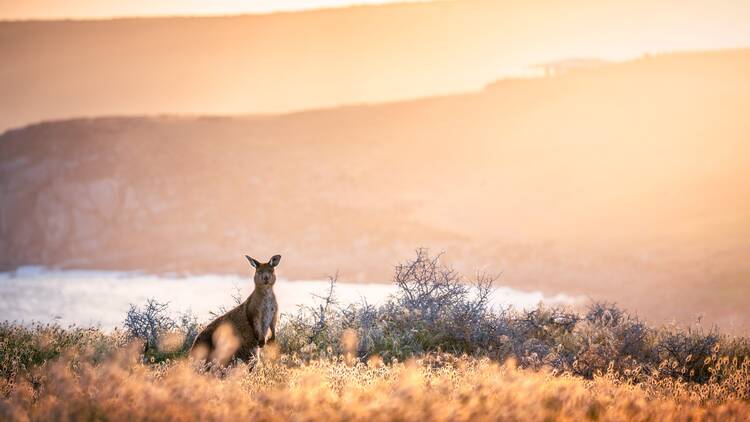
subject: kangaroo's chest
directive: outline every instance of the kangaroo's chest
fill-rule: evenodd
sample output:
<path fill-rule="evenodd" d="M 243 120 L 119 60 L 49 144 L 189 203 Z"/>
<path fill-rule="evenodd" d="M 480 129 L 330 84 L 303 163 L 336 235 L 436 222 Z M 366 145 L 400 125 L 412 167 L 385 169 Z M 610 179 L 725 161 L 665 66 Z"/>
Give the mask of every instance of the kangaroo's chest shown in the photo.
<path fill-rule="evenodd" d="M 277 304 L 274 296 L 270 296 L 263 298 L 259 305 L 259 315 L 261 323 L 262 328 L 264 332 L 269 328 L 274 316 L 277 311 Z"/>

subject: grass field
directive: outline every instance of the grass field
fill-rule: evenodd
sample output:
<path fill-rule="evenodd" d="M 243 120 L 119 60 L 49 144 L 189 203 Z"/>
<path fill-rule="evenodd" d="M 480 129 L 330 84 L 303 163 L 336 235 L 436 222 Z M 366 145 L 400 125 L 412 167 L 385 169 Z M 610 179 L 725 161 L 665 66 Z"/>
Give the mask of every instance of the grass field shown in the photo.
<path fill-rule="evenodd" d="M 266 359 L 251 370 L 243 363 L 222 374 L 201 373 L 184 360 L 145 365 L 139 360 L 137 350 L 114 355 L 104 363 L 96 363 L 96 359 L 73 354 L 32 370 L 16 381 L 3 380 L 3 397 L 0 401 L 0 418 L 4 420 L 243 420 L 460 420 L 696 420 L 737 421 L 750 419 L 747 385 L 750 375 L 745 364 L 735 380 L 698 384 L 654 376 L 638 384 L 611 371 L 587 379 L 567 374 L 556 374 L 548 369 L 530 370 L 517 368 L 512 360 L 501 365 L 487 358 L 458 357 L 448 354 L 434 354 L 402 363 L 383 364 L 377 357 L 365 362 L 347 363 L 345 358 L 333 357 L 304 362 L 285 355 L 266 354 Z"/>

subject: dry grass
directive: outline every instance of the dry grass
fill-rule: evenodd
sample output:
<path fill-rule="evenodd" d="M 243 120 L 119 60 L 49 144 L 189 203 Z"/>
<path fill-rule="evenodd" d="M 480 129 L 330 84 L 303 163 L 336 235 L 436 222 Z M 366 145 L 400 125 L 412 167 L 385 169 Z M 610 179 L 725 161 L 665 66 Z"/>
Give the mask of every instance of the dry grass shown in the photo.
<path fill-rule="evenodd" d="M 6 383 L 0 405 L 0 420 L 208 420 L 412 420 L 706 420 L 737 421 L 750 419 L 750 404 L 724 383 L 694 384 L 656 378 L 634 385 L 613 373 L 598 374 L 591 380 L 564 374 L 558 375 L 546 370 L 529 370 L 517 368 L 512 360 L 502 365 L 488 359 L 461 357 L 445 354 L 385 365 L 377 357 L 365 362 L 347 362 L 343 356 L 304 362 L 289 356 L 266 351 L 263 362 L 250 369 L 244 364 L 239 364 L 219 374 L 197 370 L 191 362 L 181 360 L 152 365 L 142 363 L 136 347 L 129 347 L 99 365 L 86 356 L 69 354 Z M 745 365 L 743 382 L 750 380 L 749 368 Z"/>

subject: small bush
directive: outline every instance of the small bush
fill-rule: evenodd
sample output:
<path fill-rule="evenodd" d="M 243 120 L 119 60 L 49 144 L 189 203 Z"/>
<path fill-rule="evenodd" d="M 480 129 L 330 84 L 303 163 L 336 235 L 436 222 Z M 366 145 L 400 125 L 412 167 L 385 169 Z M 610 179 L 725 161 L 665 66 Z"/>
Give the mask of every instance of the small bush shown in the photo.
<path fill-rule="evenodd" d="M 707 381 L 711 376 L 710 369 L 713 363 L 712 359 L 719 350 L 720 335 L 715 330 L 707 331 L 690 329 L 683 331 L 673 326 L 660 332 L 655 346 L 661 360 L 659 371 L 666 376 L 690 381 L 703 382 Z"/>
<path fill-rule="evenodd" d="M 318 355 L 322 350 L 326 353 L 337 353 L 341 351 L 340 339 L 344 330 L 354 330 L 359 340 L 357 354 L 363 359 L 373 355 L 402 359 L 421 354 L 442 350 L 457 354 L 474 353 L 479 349 L 487 349 L 498 343 L 493 316 L 488 307 L 488 301 L 494 279 L 485 275 L 479 275 L 471 284 L 467 284 L 462 276 L 440 262 L 440 257 L 430 257 L 426 250 L 420 248 L 415 259 L 396 267 L 394 281 L 398 288 L 397 294 L 382 306 L 376 307 L 364 302 L 340 308 L 335 298 L 336 277 L 331 278 L 330 289 L 326 295 L 320 297 L 320 303 L 312 307 L 301 307 L 298 313 L 285 319 L 280 330 L 282 350 L 288 353 L 297 352 Z"/>
<path fill-rule="evenodd" d="M 199 331 L 199 327 L 196 317 L 190 313 L 183 313 L 176 321 L 169 313 L 167 303 L 160 303 L 153 299 L 148 299 L 143 309 L 131 304 L 123 324 L 125 328 L 128 339 L 142 341 L 144 359 L 157 362 L 183 355 L 187 353 Z"/>
<path fill-rule="evenodd" d="M 21 374 L 27 373 L 33 369 L 43 368 L 66 352 L 73 363 L 77 361 L 75 357 L 85 353 L 87 361 L 97 363 L 105 360 L 127 342 L 125 336 L 119 330 L 112 333 L 106 333 L 96 328 L 84 328 L 73 326 L 65 328 L 55 324 L 34 324 L 30 326 L 25 326 L 6 321 L 0 323 L 0 381 L 0 393 L 14 383 L 16 378 Z"/>

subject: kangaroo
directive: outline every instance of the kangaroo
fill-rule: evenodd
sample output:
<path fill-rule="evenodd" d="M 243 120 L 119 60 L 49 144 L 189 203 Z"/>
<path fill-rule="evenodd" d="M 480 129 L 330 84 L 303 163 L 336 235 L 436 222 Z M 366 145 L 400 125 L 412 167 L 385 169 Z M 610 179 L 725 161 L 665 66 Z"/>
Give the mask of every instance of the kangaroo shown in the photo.
<path fill-rule="evenodd" d="M 234 358 L 249 361 L 258 357 L 259 349 L 266 344 L 266 338 L 270 328 L 271 334 L 268 343 L 274 342 L 276 337 L 276 327 L 278 320 L 278 304 L 273 289 L 276 279 L 274 269 L 280 263 L 281 255 L 274 255 L 268 263 L 262 263 L 246 255 L 247 259 L 255 270 L 254 280 L 255 286 L 253 291 L 246 301 L 213 321 L 198 334 L 191 348 L 190 355 L 199 360 L 205 359 L 217 362 L 224 367 Z"/>

